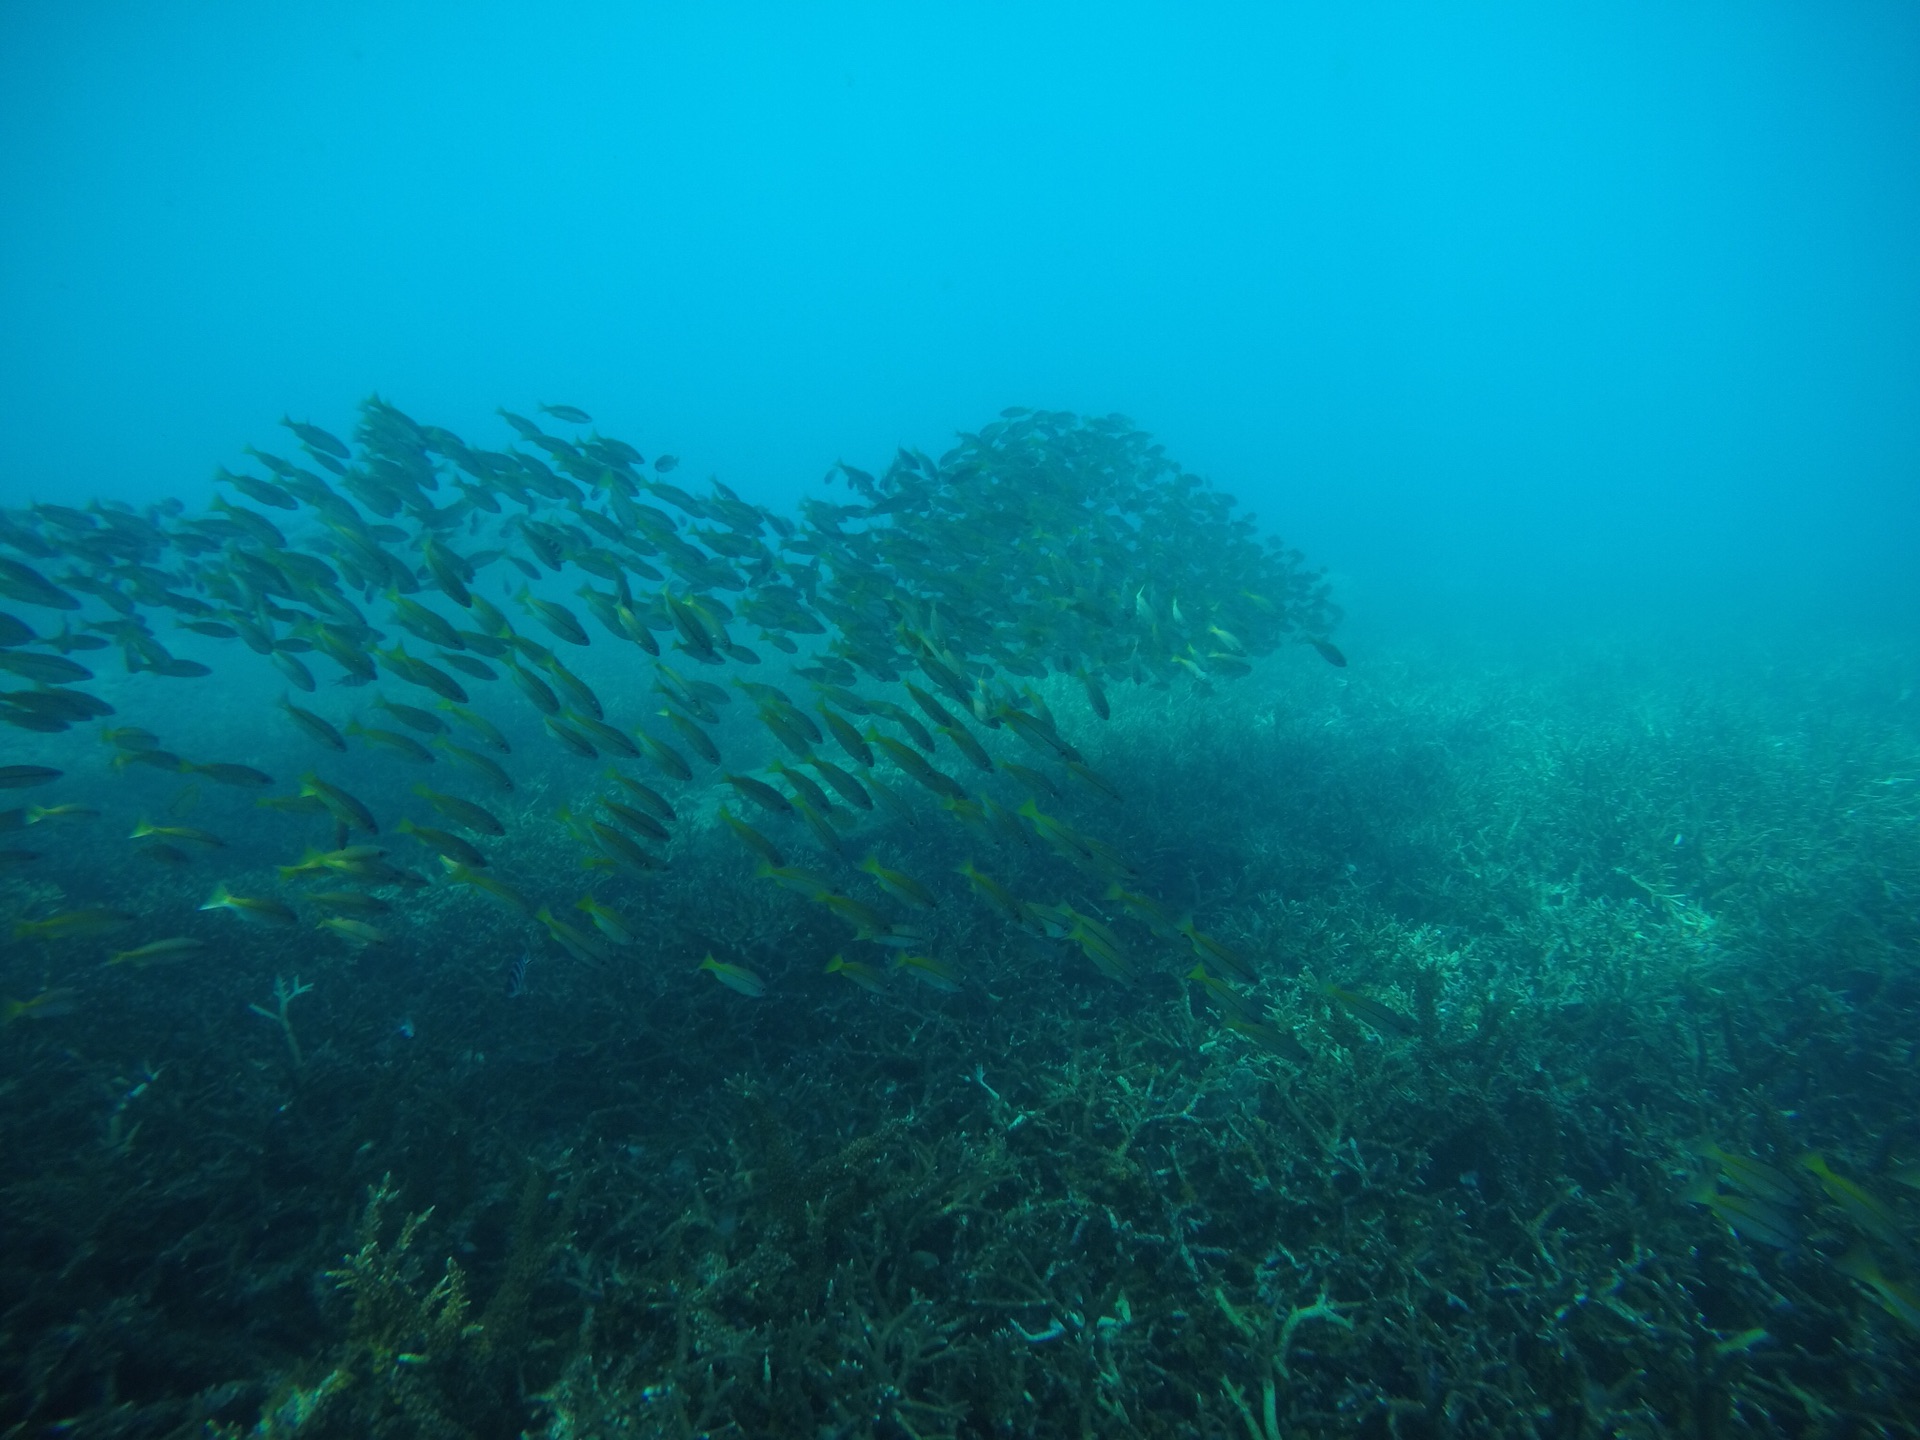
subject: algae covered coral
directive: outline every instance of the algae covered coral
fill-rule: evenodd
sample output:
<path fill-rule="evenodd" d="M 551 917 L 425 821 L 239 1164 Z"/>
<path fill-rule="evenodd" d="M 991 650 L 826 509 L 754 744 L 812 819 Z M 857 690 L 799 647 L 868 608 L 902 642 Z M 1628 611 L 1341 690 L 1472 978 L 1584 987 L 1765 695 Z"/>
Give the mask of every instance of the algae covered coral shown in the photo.
<path fill-rule="evenodd" d="M 1385 644 L 1347 667 L 1320 577 L 1124 420 L 1012 411 L 937 458 L 906 450 L 876 473 L 843 462 L 791 518 L 598 433 L 565 405 L 490 451 L 373 400 L 352 443 L 291 421 L 300 459 L 256 451 L 212 509 L 40 506 L 5 517 L 10 783 L 22 790 L 8 862 L 0 1423 L 23 1435 L 1097 1435 L 1888 1433 L 1914 1426 L 1914 1013 L 1920 745 L 1910 714 L 1856 671 L 1591 652 L 1528 665 Z"/>

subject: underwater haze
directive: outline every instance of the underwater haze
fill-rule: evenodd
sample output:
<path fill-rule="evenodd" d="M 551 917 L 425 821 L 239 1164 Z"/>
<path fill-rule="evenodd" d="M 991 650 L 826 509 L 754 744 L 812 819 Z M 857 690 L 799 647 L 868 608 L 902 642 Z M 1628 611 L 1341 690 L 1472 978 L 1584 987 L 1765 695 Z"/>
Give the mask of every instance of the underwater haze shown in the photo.
<path fill-rule="evenodd" d="M 0 1156 L 0 1440 L 706 1437 L 1762 1437 L 1920 1434 L 1920 265 L 1920 17 L 1905 6 L 166 6 L 77 4 L 0 9 Z"/>
<path fill-rule="evenodd" d="M 204 494 L 210 465 L 288 411 L 341 427 L 368 390 L 472 429 L 498 404 L 564 394 L 763 501 L 788 497 L 846 451 L 929 446 L 1011 402 L 1127 413 L 1351 580 L 1356 601 L 1501 613 L 1513 596 L 1581 621 L 1645 612 L 1860 625 L 1917 612 L 1901 539 L 1915 530 L 1920 415 L 1920 21 L 1903 5 L 1331 7 L 706 7 L 336 5 L 322 7 L 13 5 L 3 26 L 0 413 L 11 437 L 0 499 Z"/>

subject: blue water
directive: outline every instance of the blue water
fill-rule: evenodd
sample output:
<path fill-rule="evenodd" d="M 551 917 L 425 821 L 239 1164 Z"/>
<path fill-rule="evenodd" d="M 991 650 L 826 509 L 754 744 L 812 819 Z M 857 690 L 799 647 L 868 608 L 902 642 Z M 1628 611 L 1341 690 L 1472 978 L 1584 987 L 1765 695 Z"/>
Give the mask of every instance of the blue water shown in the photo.
<path fill-rule="evenodd" d="M 1474 7 L 78 5 L 0 9 L 0 1113 L 0 1436 L 178 1440 L 399 1437 L 1572 1436 L 1913 1433 L 1920 1326 L 1920 842 L 1920 16 L 1899 4 Z"/>
<path fill-rule="evenodd" d="M 288 411 L 342 428 L 369 390 L 466 433 L 494 406 L 563 397 L 758 500 L 786 501 L 835 460 L 930 447 L 1013 402 L 1132 416 L 1346 579 L 1351 609 L 1511 617 L 1514 602 L 1561 625 L 1636 617 L 1814 622 L 1815 629 L 1913 623 L 1916 592 L 1902 544 L 1918 521 L 1920 22 L 1900 4 L 1523 7 L 1226 7 L 1185 16 L 1154 7 L 723 7 L 332 5 L 328 7 L 11 6 L 0 19 L 0 419 L 9 435 L 0 499 L 204 492 L 209 468 Z"/>

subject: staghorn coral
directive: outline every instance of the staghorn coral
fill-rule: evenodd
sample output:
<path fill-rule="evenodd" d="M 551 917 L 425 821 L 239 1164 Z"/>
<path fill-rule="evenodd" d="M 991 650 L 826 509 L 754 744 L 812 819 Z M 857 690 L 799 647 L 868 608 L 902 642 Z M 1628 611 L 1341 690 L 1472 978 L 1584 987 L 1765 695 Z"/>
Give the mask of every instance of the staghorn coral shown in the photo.
<path fill-rule="evenodd" d="M 759 887 L 723 836 L 696 830 L 623 904 L 648 917 L 648 945 L 603 967 L 538 957 L 530 995 L 502 1000 L 495 963 L 519 932 L 437 895 L 435 946 L 393 966 L 335 957 L 304 1004 L 300 1075 L 243 1009 L 294 964 L 271 937 L 128 997 L 88 990 L 90 1031 L 9 1030 L 6 1109 L 4 1423 L 94 1435 L 245 1432 L 614 1435 L 1584 1435 L 1901 1433 L 1915 1422 L 1911 1332 L 1835 1264 L 1859 1231 L 1817 1191 L 1800 1205 L 1794 1253 L 1744 1239 L 1686 1196 L 1702 1136 L 1785 1169 L 1811 1148 L 1915 1220 L 1894 1175 L 1913 1161 L 1914 798 L 1897 780 L 1920 754 L 1909 725 L 1813 667 L 1762 686 L 1666 660 L 1607 675 L 1604 655 L 1518 672 L 1470 656 L 1386 658 L 1335 688 L 1317 671 L 1261 670 L 1246 693 L 1125 692 L 1102 726 L 1063 678 L 1045 692 L 1094 765 L 1126 779 L 1127 802 L 1078 801 L 1180 909 L 1257 962 L 1250 1000 L 1308 1052 L 1297 1064 L 1235 1036 L 1183 975 L 1193 958 L 1116 914 L 1144 974 L 1131 986 L 942 899 L 941 934 L 969 978 L 959 995 L 860 992 L 819 970 L 844 937 L 809 907 Z M 720 933 L 771 980 L 764 1003 L 688 983 L 688 968 Z M 1051 858 L 1004 845 L 990 866 L 1020 893 L 1098 907 Z M 1368 994 L 1415 1020 L 1409 1035 L 1383 1035 L 1318 991 L 1323 981 Z M 891 829 L 887 862 L 935 877 L 949 858 L 938 839 Z M 532 839 L 515 863 L 558 885 L 573 861 L 561 842 Z M 502 806 L 535 836 L 555 794 Z M 255 1033 L 244 1048 L 206 1015 L 238 1016 Z M 432 1218 L 399 1224 L 399 1184 Z"/>

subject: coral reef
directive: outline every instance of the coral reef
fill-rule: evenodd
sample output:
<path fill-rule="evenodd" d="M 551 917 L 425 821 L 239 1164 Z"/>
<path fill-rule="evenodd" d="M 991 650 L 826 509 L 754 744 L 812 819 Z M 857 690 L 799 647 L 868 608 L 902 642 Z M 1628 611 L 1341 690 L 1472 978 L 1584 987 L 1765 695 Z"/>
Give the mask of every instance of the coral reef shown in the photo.
<path fill-rule="evenodd" d="M 1824 1435 L 1912 1433 L 1920 1408 L 1909 1292 L 1920 912 L 1920 738 L 1888 675 L 1912 671 L 1911 656 L 1861 653 L 1770 668 L 1741 653 L 1657 658 L 1590 648 L 1556 660 L 1380 653 L 1342 673 L 1281 653 L 1230 689 L 1127 690 L 1102 723 L 1064 676 L 1041 690 L 1124 802 L 1095 797 L 1103 835 L 1258 972 L 1236 992 L 1298 1052 L 1235 1031 L 1174 949 L 1132 930 L 1138 978 L 1117 983 L 1073 947 L 957 912 L 942 921 L 962 987 L 861 989 L 820 968 L 845 938 L 818 908 L 763 884 L 717 826 L 692 831 L 645 889 L 645 944 L 604 964 L 543 952 L 520 998 L 501 994 L 501 961 L 522 943 L 503 911 L 448 905 L 397 961 L 261 930 L 204 960 L 126 977 L 15 945 L 9 982 L 75 986 L 77 1013 L 9 1026 L 0 1059 L 0 1219 L 0 1432 L 25 1436 L 1081 1436 Z M 1787 1178 L 1788 1244 L 1772 1244 L 1733 1182 L 1744 1163 Z M 1057 894 L 1057 859 L 1006 845 L 992 863 L 1016 894 Z M 298 1048 L 244 1011 L 299 966 Z M 695 962 L 717 947 L 768 977 L 760 1000 L 703 981 Z M 901 822 L 886 853 L 925 876 L 951 857 Z M 574 864 L 560 840 L 515 856 L 530 879 Z M 7 878 L 17 907 L 77 877 Z M 147 880 L 157 907 L 195 884 L 160 872 Z M 546 789 L 515 800 L 532 817 L 561 798 Z"/>

